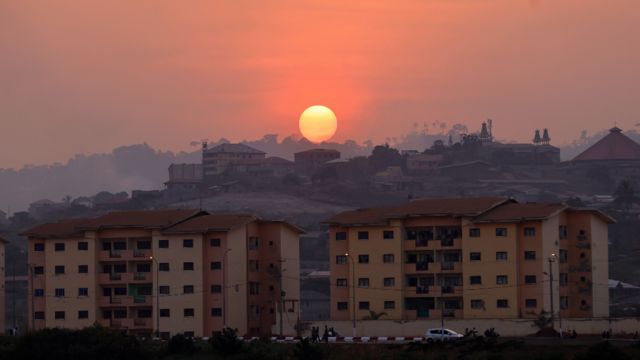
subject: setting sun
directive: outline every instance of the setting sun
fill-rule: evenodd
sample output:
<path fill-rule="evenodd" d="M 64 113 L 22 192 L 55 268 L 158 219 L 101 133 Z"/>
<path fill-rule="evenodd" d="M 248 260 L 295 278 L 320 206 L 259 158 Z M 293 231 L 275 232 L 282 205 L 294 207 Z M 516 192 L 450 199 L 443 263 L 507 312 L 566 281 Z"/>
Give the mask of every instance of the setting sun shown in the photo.
<path fill-rule="evenodd" d="M 337 129 L 337 119 L 332 110 L 327 107 L 319 105 L 315 105 L 308 108 L 301 114 L 299 122 L 299 127 L 302 134 L 305 138 L 312 142 L 317 143 L 328 140 L 333 137 Z"/>

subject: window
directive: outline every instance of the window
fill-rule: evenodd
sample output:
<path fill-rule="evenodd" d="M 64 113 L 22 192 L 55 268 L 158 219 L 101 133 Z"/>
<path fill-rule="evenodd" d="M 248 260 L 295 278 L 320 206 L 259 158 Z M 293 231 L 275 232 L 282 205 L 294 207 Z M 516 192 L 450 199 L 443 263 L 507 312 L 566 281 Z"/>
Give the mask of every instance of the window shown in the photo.
<path fill-rule="evenodd" d="M 567 296 L 560 296 L 560 309 L 567 309 L 569 306 L 569 300 Z"/>
<path fill-rule="evenodd" d="M 527 260 L 535 260 L 536 258 L 536 252 L 534 251 L 525 251 L 524 254 L 524 259 Z"/>
<path fill-rule="evenodd" d="M 384 301 L 384 309 L 386 310 L 390 310 L 395 309 L 395 301 Z"/>
<path fill-rule="evenodd" d="M 44 274 L 44 267 L 42 266 L 35 266 L 33 271 L 35 275 L 40 275 Z"/>
<path fill-rule="evenodd" d="M 183 288 L 183 294 L 190 294 L 194 293 L 194 286 L 192 285 L 184 285 Z"/>
<path fill-rule="evenodd" d="M 525 307 L 528 308 L 536 308 L 537 306 L 537 299 L 525 299 Z"/>
<path fill-rule="evenodd" d="M 210 266 L 211 270 L 220 270 L 222 267 L 222 263 L 220 262 L 211 262 Z"/>
<path fill-rule="evenodd" d="M 79 288 L 78 291 L 78 296 L 89 296 L 88 288 Z"/>
<path fill-rule="evenodd" d="M 370 306 L 370 305 L 368 301 L 363 301 L 359 302 L 359 309 L 362 310 L 369 310 Z"/>
<path fill-rule="evenodd" d="M 335 235 L 335 240 L 339 241 L 348 239 L 347 238 L 347 232 L 342 231 L 340 232 L 336 232 Z"/>
<path fill-rule="evenodd" d="M 80 242 L 78 242 L 78 247 L 77 245 L 78 250 L 83 251 L 87 251 L 88 249 L 88 242 L 82 241 Z"/>
<path fill-rule="evenodd" d="M 568 260 L 568 251 L 563 249 L 560 249 L 559 252 L 559 262 L 562 263 L 566 263 Z"/>
<path fill-rule="evenodd" d="M 496 284 L 499 285 L 504 285 L 508 284 L 508 276 L 506 275 L 497 275 L 496 278 Z"/>
<path fill-rule="evenodd" d="M 505 228 L 496 228 L 495 233 L 497 237 L 506 237 L 507 235 L 507 229 Z"/>
<path fill-rule="evenodd" d="M 260 291 L 260 283 L 256 282 L 250 282 L 248 283 L 249 293 L 251 295 L 259 295 Z"/>
<path fill-rule="evenodd" d="M 480 229 L 478 228 L 470 228 L 469 231 L 469 237 L 480 237 Z"/>
<path fill-rule="evenodd" d="M 348 302 L 337 302 L 337 310 L 348 310 Z"/>
<path fill-rule="evenodd" d="M 567 239 L 568 237 L 568 230 L 566 225 L 560 225 L 559 228 L 559 239 Z"/>
<path fill-rule="evenodd" d="M 367 231 L 359 231 L 358 234 L 358 240 L 368 240 L 369 238 L 369 232 Z"/>
<path fill-rule="evenodd" d="M 498 299 L 497 302 L 497 308 L 507 308 L 509 307 L 507 299 Z"/>
<path fill-rule="evenodd" d="M 496 261 L 507 261 L 508 259 L 508 257 L 507 252 L 496 252 Z"/>
<path fill-rule="evenodd" d="M 535 284 L 537 282 L 536 275 L 525 275 L 524 281 L 525 279 L 525 284 Z"/>
<path fill-rule="evenodd" d="M 393 277 L 387 277 L 383 279 L 383 286 L 386 287 L 391 287 L 395 286 L 395 278 Z"/>
<path fill-rule="evenodd" d="M 343 278 L 338 278 L 340 279 L 336 279 L 336 286 L 339 287 L 346 287 L 348 286 L 347 279 Z"/>
<path fill-rule="evenodd" d="M 580 253 L 580 258 L 583 259 L 586 257 L 586 254 L 583 252 Z"/>
<path fill-rule="evenodd" d="M 369 255 L 359 255 L 358 258 L 359 263 L 364 264 L 368 264 L 369 262 Z"/>
<path fill-rule="evenodd" d="M 136 264 L 136 272 L 141 273 L 146 273 L 151 272 L 151 264 L 149 263 L 140 263 Z"/>
<path fill-rule="evenodd" d="M 336 258 L 336 264 L 346 264 L 347 262 L 347 256 L 343 255 L 337 255 Z"/>
<path fill-rule="evenodd" d="M 170 267 L 169 263 L 158 263 L 159 271 L 170 271 Z"/>
<path fill-rule="evenodd" d="M 39 252 L 41 252 L 45 250 L 45 246 L 44 243 L 34 243 L 34 251 Z"/>
<path fill-rule="evenodd" d="M 471 276 L 470 275 L 469 280 L 470 285 L 477 285 L 481 284 L 481 276 Z"/>
<path fill-rule="evenodd" d="M 65 251 L 65 244 L 63 243 L 55 243 L 54 248 L 55 251 Z"/>
<path fill-rule="evenodd" d="M 165 239 L 160 239 L 158 242 L 158 247 L 161 248 L 169 248 L 169 240 Z"/>
<path fill-rule="evenodd" d="M 44 289 L 34 289 L 34 296 L 37 297 L 43 297 L 44 295 Z"/>
<path fill-rule="evenodd" d="M 65 318 L 65 312 L 63 311 L 56 311 L 54 314 L 55 320 L 64 320 Z"/>
<path fill-rule="evenodd" d="M 159 288 L 158 290 L 160 294 L 169 295 L 170 293 L 170 286 L 159 286 Z"/>
<path fill-rule="evenodd" d="M 481 253 L 479 252 L 471 252 L 470 255 L 470 261 L 480 261 L 481 259 Z"/>
<path fill-rule="evenodd" d="M 222 286 L 220 285 L 211 285 L 210 291 L 215 294 L 216 293 L 221 293 L 222 291 Z"/>
<path fill-rule="evenodd" d="M 221 239 L 219 238 L 214 238 L 210 239 L 210 246 L 213 247 L 220 247 L 221 245 Z"/>
<path fill-rule="evenodd" d="M 40 311 L 34 313 L 34 319 L 39 320 L 44 320 L 45 316 L 44 312 Z"/>
<path fill-rule="evenodd" d="M 112 267 L 114 267 L 114 272 L 117 273 L 123 273 L 127 272 L 127 268 L 126 264 L 116 264 Z"/>
<path fill-rule="evenodd" d="M 562 286 L 567 286 L 568 282 L 568 273 L 560 273 L 559 276 L 559 285 Z"/>
<path fill-rule="evenodd" d="M 248 249 L 251 250 L 255 250 L 259 248 L 259 238 L 257 237 L 249 237 L 248 240 Z"/>
<path fill-rule="evenodd" d="M 65 272 L 65 266 L 58 265 L 54 267 L 55 274 L 64 274 Z"/>
<path fill-rule="evenodd" d="M 211 308 L 211 316 L 214 317 L 221 317 L 222 315 L 222 308 Z"/>
<path fill-rule="evenodd" d="M 127 294 L 127 288 L 125 287 L 118 287 L 114 288 L 114 294 L 119 296 L 123 296 Z"/>
<path fill-rule="evenodd" d="M 85 310 L 81 310 L 79 311 L 78 312 L 78 319 L 88 319 L 89 316 L 89 312 Z"/>
<path fill-rule="evenodd" d="M 394 254 L 384 254 L 383 257 L 383 263 L 394 263 Z"/>
<path fill-rule="evenodd" d="M 79 265 L 78 268 L 78 273 L 88 273 L 88 265 Z"/>
<path fill-rule="evenodd" d="M 194 317 L 194 309 L 192 308 L 185 308 L 183 311 L 184 318 L 185 317 Z"/>
<path fill-rule="evenodd" d="M 471 308 L 474 309 L 485 309 L 484 302 L 483 300 L 477 299 L 472 299 L 470 303 Z"/>
<path fill-rule="evenodd" d="M 394 231 L 390 230 L 386 230 L 388 231 L 383 231 L 383 239 L 394 239 Z"/>
<path fill-rule="evenodd" d="M 192 262 L 184 262 L 183 265 L 183 270 L 188 271 L 193 271 L 194 269 L 194 263 Z"/>
<path fill-rule="evenodd" d="M 249 267 L 249 271 L 255 272 L 259 271 L 259 262 L 256 260 L 249 260 L 248 265 Z"/>
<path fill-rule="evenodd" d="M 535 227 L 525 227 L 524 230 L 524 236 L 527 237 L 533 237 L 536 235 L 536 231 Z"/>
<path fill-rule="evenodd" d="M 113 249 L 116 250 L 126 250 L 127 248 L 127 243 L 124 241 L 115 241 L 117 242 L 113 242 Z"/>
<path fill-rule="evenodd" d="M 358 281 L 358 287 L 362 287 L 366 288 L 369 287 L 369 278 L 359 278 Z"/>
<path fill-rule="evenodd" d="M 160 317 L 170 317 L 170 309 L 166 309 L 166 308 L 164 309 L 160 309 L 159 312 Z"/>
<path fill-rule="evenodd" d="M 150 309 L 141 309 L 137 310 L 137 317 L 140 318 L 151 318 L 152 316 L 152 310 Z"/>
<path fill-rule="evenodd" d="M 183 247 L 186 248 L 193 248 L 193 239 L 184 239 L 183 242 Z"/>

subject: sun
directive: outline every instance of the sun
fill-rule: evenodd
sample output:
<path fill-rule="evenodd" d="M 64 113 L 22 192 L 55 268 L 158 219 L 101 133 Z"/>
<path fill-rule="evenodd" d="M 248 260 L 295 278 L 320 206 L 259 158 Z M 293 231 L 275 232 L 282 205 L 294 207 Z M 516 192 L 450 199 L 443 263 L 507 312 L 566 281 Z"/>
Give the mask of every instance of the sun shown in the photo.
<path fill-rule="evenodd" d="M 319 105 L 315 105 L 307 108 L 301 115 L 299 121 L 299 125 L 300 131 L 305 138 L 311 142 L 318 143 L 331 139 L 334 135 L 337 129 L 337 119 L 332 110 L 325 106 Z"/>

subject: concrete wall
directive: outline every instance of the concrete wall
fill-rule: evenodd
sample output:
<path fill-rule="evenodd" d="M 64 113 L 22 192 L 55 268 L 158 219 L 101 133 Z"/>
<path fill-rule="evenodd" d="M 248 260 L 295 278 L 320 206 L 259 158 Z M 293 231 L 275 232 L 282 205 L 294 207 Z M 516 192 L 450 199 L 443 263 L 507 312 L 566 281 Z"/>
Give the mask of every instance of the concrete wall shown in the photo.
<path fill-rule="evenodd" d="M 609 316 L 608 261 L 608 225 L 592 214 L 591 219 L 591 236 L 592 276 L 592 293 L 593 317 L 604 317 Z"/>
<path fill-rule="evenodd" d="M 238 330 L 238 334 L 242 335 L 246 334 L 248 330 L 247 323 L 248 318 L 247 287 L 247 231 L 246 227 L 240 227 L 229 232 L 227 236 L 227 244 L 229 251 L 227 257 L 227 265 L 225 273 L 225 293 L 227 307 L 222 311 L 226 312 L 227 326 Z"/>
<path fill-rule="evenodd" d="M 440 320 L 412 321 L 405 321 L 383 320 L 367 321 L 359 320 L 356 326 L 356 336 L 423 336 L 426 330 L 430 328 L 440 328 Z M 462 333 L 467 329 L 476 328 L 481 334 L 485 330 L 492 327 L 502 336 L 525 336 L 534 334 L 539 330 L 533 325 L 533 320 L 523 319 L 476 319 L 474 320 L 451 320 L 445 321 L 444 327 Z M 614 334 L 625 333 L 634 333 L 640 326 L 640 318 L 626 318 L 622 319 L 613 319 L 609 322 L 608 320 L 579 319 L 563 320 L 563 331 L 575 330 L 579 335 L 594 334 L 600 334 L 605 330 L 611 329 Z M 335 329 L 340 336 L 352 336 L 352 323 L 348 321 L 327 321 L 325 322 L 314 322 L 308 327 L 318 326 L 322 329 L 326 325 Z"/>

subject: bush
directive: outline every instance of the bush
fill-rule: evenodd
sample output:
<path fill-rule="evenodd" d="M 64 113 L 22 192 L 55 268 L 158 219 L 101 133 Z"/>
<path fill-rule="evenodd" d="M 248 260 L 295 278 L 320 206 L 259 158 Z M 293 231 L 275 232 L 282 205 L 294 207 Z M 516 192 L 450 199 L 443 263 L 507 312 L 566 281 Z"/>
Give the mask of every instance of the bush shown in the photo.
<path fill-rule="evenodd" d="M 182 334 L 175 334 L 169 341 L 167 347 L 167 354 L 179 354 L 192 355 L 195 351 L 195 346 L 192 339 L 186 337 Z"/>
<path fill-rule="evenodd" d="M 302 338 L 299 343 L 296 344 L 294 350 L 294 355 L 296 359 L 301 360 L 323 360 L 324 356 L 322 349 L 318 344 L 314 344 L 310 342 L 308 338 Z"/>
<path fill-rule="evenodd" d="M 242 351 L 244 344 L 242 340 L 238 339 L 236 331 L 230 328 L 225 328 L 222 332 L 215 335 L 209 340 L 211 345 L 214 352 L 219 354 L 225 356 L 236 354 Z"/>
<path fill-rule="evenodd" d="M 574 360 L 624 360 L 631 359 L 631 357 L 607 341 L 604 341 L 592 346 L 584 353 L 578 354 L 574 356 Z"/>

